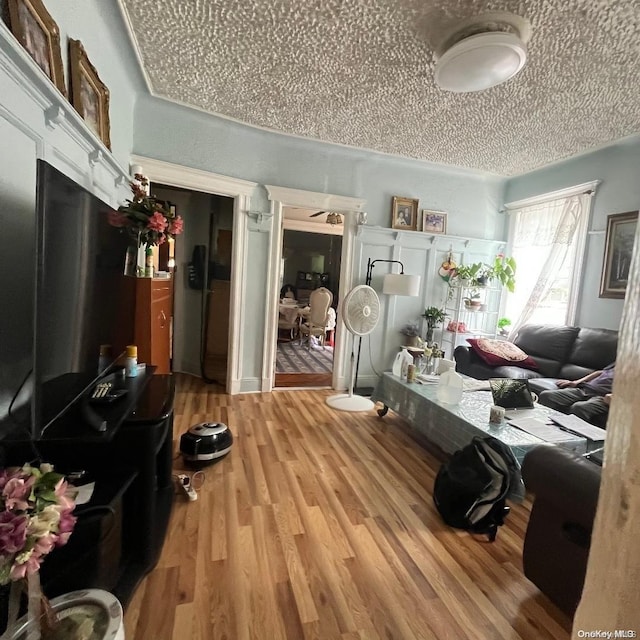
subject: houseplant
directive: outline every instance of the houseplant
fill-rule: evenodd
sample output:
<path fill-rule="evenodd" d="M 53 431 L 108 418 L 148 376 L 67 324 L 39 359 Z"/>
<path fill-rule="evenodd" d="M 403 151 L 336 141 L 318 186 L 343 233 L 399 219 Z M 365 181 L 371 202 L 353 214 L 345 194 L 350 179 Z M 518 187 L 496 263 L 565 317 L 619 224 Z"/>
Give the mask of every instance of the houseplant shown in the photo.
<path fill-rule="evenodd" d="M 409 323 L 404 325 L 400 331 L 404 335 L 407 337 L 406 344 L 408 346 L 418 346 L 420 342 L 420 332 L 419 327 L 417 323 Z"/>
<path fill-rule="evenodd" d="M 511 325 L 512 323 L 510 319 L 505 317 L 501 317 L 497 323 L 497 327 L 501 336 L 507 336 L 508 332 L 507 327 Z"/>
<path fill-rule="evenodd" d="M 433 340 L 433 331 L 443 322 L 447 315 L 443 310 L 433 306 L 432 306 L 425 309 L 424 313 L 421 315 L 427 320 L 427 325 L 426 340 L 427 344 L 431 344 Z"/>

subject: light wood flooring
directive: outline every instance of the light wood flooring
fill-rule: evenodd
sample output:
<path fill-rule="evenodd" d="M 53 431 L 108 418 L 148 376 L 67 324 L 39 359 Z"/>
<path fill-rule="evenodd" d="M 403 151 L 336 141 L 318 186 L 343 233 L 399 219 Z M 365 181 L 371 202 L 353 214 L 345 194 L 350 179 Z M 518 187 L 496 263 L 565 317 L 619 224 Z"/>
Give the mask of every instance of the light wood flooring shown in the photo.
<path fill-rule="evenodd" d="M 328 408 L 323 401 L 330 391 L 277 391 L 272 393 L 228 396 L 190 376 L 178 375 L 174 439 L 176 473 L 184 467 L 178 452 L 178 437 L 191 425 L 204 419 L 228 423 L 236 439 L 231 454 L 204 470 L 205 480 L 195 503 L 176 495 L 170 527 L 159 563 L 139 587 L 126 611 L 126 640 L 345 640 L 480 639 L 564 640 L 570 638 L 570 620 L 552 605 L 521 573 L 521 550 L 530 504 L 514 506 L 495 543 L 483 542 L 443 524 L 432 502 L 432 485 L 441 460 L 411 438 L 407 424 L 391 411 L 383 420 L 373 413 L 339 413 Z"/>

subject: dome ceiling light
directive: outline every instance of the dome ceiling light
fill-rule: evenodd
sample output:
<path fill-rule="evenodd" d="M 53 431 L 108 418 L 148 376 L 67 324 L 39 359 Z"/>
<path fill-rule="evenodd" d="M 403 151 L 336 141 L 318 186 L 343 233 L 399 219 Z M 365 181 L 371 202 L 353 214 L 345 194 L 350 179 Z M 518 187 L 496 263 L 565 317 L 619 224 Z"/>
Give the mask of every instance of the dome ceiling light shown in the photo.
<path fill-rule="evenodd" d="M 444 90 L 461 93 L 480 91 L 502 84 L 520 72 L 526 63 L 527 55 L 526 46 L 519 37 L 513 34 L 501 32 L 488 32 L 470 36 L 459 41 L 449 48 L 437 59 L 435 67 L 435 81 Z"/>
<path fill-rule="evenodd" d="M 506 11 L 488 12 L 461 20 L 453 20 L 441 29 L 438 40 L 433 42 L 435 82 L 442 90 L 460 93 L 481 91 L 501 84 L 512 78 L 523 69 L 527 59 L 527 44 L 531 37 L 531 25 L 525 18 Z"/>

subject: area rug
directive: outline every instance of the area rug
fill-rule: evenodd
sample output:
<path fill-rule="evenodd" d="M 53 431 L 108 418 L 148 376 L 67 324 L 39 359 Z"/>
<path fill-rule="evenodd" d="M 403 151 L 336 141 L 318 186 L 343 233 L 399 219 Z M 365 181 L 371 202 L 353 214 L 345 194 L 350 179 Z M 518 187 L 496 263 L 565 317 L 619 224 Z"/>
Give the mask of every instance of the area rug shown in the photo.
<path fill-rule="evenodd" d="M 279 343 L 277 346 L 276 373 L 331 373 L 333 366 L 333 348 L 328 346 L 325 348 L 312 344 L 310 350 L 305 342 L 301 345 L 296 341 Z"/>

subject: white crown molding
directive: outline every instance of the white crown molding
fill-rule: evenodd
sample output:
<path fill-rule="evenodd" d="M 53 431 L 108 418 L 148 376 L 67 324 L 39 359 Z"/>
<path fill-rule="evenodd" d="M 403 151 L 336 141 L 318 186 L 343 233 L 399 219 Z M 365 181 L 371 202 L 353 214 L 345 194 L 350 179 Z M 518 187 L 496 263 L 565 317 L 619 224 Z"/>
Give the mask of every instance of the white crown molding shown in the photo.
<path fill-rule="evenodd" d="M 603 181 L 599 180 L 594 180 L 588 182 L 532 197 L 523 199 L 505 204 L 503 208 L 507 211 L 511 211 L 541 204 L 550 201 L 582 194 L 591 191 L 593 196 L 598 186 Z"/>
<path fill-rule="evenodd" d="M 144 174 L 149 177 L 153 176 L 153 181 L 175 186 L 213 193 L 212 188 L 218 193 L 228 195 L 238 195 L 249 196 L 253 195 L 258 183 L 252 182 L 179 165 L 143 156 L 131 154 L 131 166 L 140 165 L 143 169 Z"/>
<path fill-rule="evenodd" d="M 288 206 L 307 208 L 322 209 L 341 212 L 346 211 L 362 211 L 366 203 L 364 199 L 329 194 L 269 185 L 265 185 L 270 200 L 284 203 Z"/>

